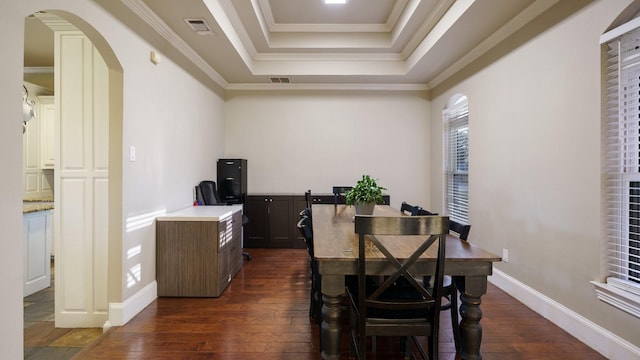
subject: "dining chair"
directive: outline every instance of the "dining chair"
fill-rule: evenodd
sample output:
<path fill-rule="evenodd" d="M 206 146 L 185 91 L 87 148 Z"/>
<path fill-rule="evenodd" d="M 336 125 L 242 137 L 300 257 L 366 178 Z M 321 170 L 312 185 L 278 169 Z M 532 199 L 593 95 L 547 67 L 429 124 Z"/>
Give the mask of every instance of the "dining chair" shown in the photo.
<path fill-rule="evenodd" d="M 418 212 L 421 208 L 417 206 L 411 205 L 403 201 L 401 204 L 401 208 L 400 211 L 404 214 L 414 216 L 418 215 Z"/>
<path fill-rule="evenodd" d="M 428 210 L 423 209 L 423 208 L 418 206 L 418 208 L 416 212 L 416 215 L 421 216 L 431 216 L 438 215 L 438 213 L 428 211 Z M 451 220 L 450 221 L 451 223 Z"/>
<path fill-rule="evenodd" d="M 458 292 L 454 282 L 451 276 L 445 274 L 443 281 L 443 298 L 448 301 L 441 307 L 441 311 L 445 311 L 450 310 L 450 314 L 455 348 L 458 353 L 461 349 L 459 317 L 458 314 Z M 449 219 L 449 231 L 459 235 L 458 236 L 461 240 L 466 241 L 470 232 L 471 226 L 470 224 L 465 224 Z M 424 209 L 420 209 L 417 215 L 437 215 L 437 213 L 432 213 Z M 423 282 L 428 288 L 431 279 L 428 275 L 423 278 Z"/>
<path fill-rule="evenodd" d="M 354 187 L 351 186 L 333 186 L 332 189 L 333 194 L 334 198 L 334 207 L 338 205 L 338 200 L 341 196 L 344 197 L 344 194 L 349 191 Z"/>
<path fill-rule="evenodd" d="M 305 216 L 310 218 L 311 220 L 312 214 L 312 199 L 311 190 L 307 190 L 304 195 L 306 207 L 299 213 L 300 217 L 304 217 Z"/>
<path fill-rule="evenodd" d="M 439 318 L 445 255 L 446 235 L 449 229 L 448 217 L 436 216 L 409 216 L 381 217 L 355 215 L 355 231 L 358 235 L 357 290 L 345 287 L 350 304 L 350 355 L 365 359 L 367 350 L 367 336 L 400 336 L 406 340 L 404 351 L 408 356 L 412 341 L 423 359 L 435 360 L 438 356 L 438 340 Z M 435 261 L 434 287 L 432 292 L 428 291 L 422 282 L 415 280 L 409 269 L 426 250 L 437 244 L 437 254 Z M 383 253 L 388 266 L 394 270 L 380 283 L 367 282 L 366 270 L 368 256 Z M 409 235 L 421 235 L 419 244 L 413 243 L 413 251 L 410 256 L 397 257 L 388 249 L 410 241 L 415 241 L 416 237 L 406 237 Z M 426 336 L 428 340 L 428 356 L 418 341 L 416 336 Z M 395 283 L 398 278 L 405 278 L 409 286 L 398 287 Z"/>
<path fill-rule="evenodd" d="M 312 204 L 312 199 L 311 190 L 307 190 L 305 193 L 305 198 L 306 208 L 310 211 Z"/>
<path fill-rule="evenodd" d="M 300 231 L 305 241 L 309 255 L 310 267 L 310 275 L 311 281 L 309 315 L 317 324 L 320 324 L 322 319 L 321 314 L 322 301 L 321 292 L 321 277 L 319 272 L 318 265 L 314 255 L 313 233 L 312 229 L 311 218 L 305 215 L 301 215 L 301 217 L 297 224 L 297 227 Z"/>

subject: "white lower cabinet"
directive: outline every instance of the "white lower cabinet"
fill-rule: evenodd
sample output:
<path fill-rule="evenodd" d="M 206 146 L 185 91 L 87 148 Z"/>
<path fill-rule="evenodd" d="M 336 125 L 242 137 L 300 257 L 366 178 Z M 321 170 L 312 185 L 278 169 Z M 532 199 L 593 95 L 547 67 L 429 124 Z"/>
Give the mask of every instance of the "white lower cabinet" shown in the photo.
<path fill-rule="evenodd" d="M 23 221 L 23 296 L 27 296 L 46 288 L 51 285 L 51 278 L 50 267 L 51 257 L 50 253 L 51 249 L 51 210 L 47 210 L 23 214 Z"/>

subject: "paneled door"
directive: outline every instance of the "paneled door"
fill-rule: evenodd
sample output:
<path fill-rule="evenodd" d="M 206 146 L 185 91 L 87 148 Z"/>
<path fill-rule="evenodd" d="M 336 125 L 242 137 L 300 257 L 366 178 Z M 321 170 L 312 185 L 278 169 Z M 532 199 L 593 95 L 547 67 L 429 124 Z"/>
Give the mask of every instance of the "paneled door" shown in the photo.
<path fill-rule="evenodd" d="M 55 327 L 102 327 L 108 319 L 107 277 L 108 251 L 108 160 L 109 117 L 108 69 L 104 61 L 89 39 L 80 31 L 58 31 L 54 29 L 55 47 L 55 87 L 57 116 L 54 193 L 56 213 L 54 227 L 55 257 Z"/>

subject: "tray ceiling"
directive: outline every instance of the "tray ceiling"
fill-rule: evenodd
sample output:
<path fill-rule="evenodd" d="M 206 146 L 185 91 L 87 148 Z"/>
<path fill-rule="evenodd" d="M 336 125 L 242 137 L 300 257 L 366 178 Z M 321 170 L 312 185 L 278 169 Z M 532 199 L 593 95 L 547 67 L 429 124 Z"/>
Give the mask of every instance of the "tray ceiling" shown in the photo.
<path fill-rule="evenodd" d="M 502 41 L 557 3 L 557 0 L 349 0 L 343 5 L 327 5 L 319 0 L 94 0 L 113 14 L 170 58 L 214 82 L 225 89 L 249 89 L 273 86 L 271 79 L 288 79 L 288 83 L 281 82 L 276 86 L 324 86 L 328 85 L 397 87 L 426 89 L 434 87 Z M 196 25 L 208 27 L 211 32 L 196 32 L 188 20 L 196 20 Z"/>

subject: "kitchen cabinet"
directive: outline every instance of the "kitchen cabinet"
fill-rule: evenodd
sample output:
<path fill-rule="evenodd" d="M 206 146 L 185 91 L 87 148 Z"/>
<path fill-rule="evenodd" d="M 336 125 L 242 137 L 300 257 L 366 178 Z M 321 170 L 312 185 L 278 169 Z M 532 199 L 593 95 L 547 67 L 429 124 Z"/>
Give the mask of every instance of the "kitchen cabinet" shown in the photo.
<path fill-rule="evenodd" d="M 56 110 L 54 104 L 54 96 L 38 96 L 39 106 L 38 118 L 40 134 L 40 167 L 43 169 L 54 169 L 55 163 L 55 128 Z"/>
<path fill-rule="evenodd" d="M 42 211 L 36 211 L 23 214 L 23 296 L 27 296 L 41 290 L 49 287 L 51 283 L 51 276 L 50 272 L 51 266 L 51 232 L 52 210 L 44 210 Z"/>
<path fill-rule="evenodd" d="M 156 218 L 156 275 L 158 296 L 171 297 L 219 297 L 242 266 L 242 205 L 233 205 L 229 206 L 197 206 Z"/>

